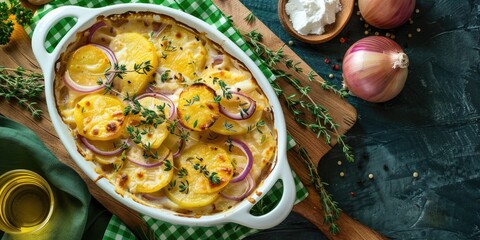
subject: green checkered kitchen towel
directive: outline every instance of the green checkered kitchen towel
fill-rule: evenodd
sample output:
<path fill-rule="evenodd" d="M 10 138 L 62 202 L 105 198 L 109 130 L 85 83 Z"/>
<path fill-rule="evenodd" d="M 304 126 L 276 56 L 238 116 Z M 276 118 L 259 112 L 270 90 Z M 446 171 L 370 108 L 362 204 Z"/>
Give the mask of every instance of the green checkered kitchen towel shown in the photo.
<path fill-rule="evenodd" d="M 31 35 L 36 23 L 47 13 L 55 8 L 66 5 L 76 5 L 85 7 L 96 8 L 115 4 L 136 2 L 137 3 L 150 3 L 157 4 L 181 10 L 198 18 L 215 27 L 239 46 L 259 67 L 270 82 L 275 80 L 275 76 L 259 57 L 254 54 L 239 32 L 233 25 L 231 21 L 209 0 L 108 0 L 104 1 L 100 0 L 57 0 L 39 8 L 35 14 L 33 24 L 26 27 L 26 31 Z M 232 223 L 209 227 L 195 227 L 175 225 L 152 218 L 148 216 L 143 216 L 144 220 L 152 231 L 145 237 L 159 239 L 203 239 L 207 238 L 222 239 L 240 239 L 260 231 Z M 105 240 L 116 239 L 136 239 L 135 236 L 118 217 L 113 216 L 108 225 L 104 237 Z M 52 51 L 64 35 L 76 22 L 72 19 L 65 19 L 61 21 L 49 31 L 45 45 L 48 51 Z M 252 210 L 257 210 L 274 207 L 283 193 L 283 187 L 281 181 L 278 181 L 267 195 L 254 206 Z M 307 197 L 308 193 L 299 179 L 292 170 L 295 179 L 297 194 L 297 203 L 301 201 Z M 296 144 L 289 136 L 288 147 L 292 147 Z"/>

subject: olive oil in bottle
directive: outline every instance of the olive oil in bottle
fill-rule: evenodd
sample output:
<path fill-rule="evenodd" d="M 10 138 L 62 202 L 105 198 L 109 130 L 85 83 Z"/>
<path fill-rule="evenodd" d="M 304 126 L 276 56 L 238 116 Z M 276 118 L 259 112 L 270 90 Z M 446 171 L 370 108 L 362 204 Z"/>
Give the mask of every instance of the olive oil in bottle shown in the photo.
<path fill-rule="evenodd" d="M 36 231 L 46 225 L 53 212 L 54 200 L 53 192 L 48 184 L 40 175 L 28 170 L 13 170 L 0 176 L 0 229 L 5 232 L 11 234 L 26 233 Z"/>

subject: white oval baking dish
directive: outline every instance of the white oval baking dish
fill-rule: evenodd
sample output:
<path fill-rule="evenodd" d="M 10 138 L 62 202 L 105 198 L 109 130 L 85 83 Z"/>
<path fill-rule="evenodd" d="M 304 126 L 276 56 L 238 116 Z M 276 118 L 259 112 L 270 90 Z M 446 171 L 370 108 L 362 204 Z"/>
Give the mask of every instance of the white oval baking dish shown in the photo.
<path fill-rule="evenodd" d="M 275 93 L 268 81 L 252 60 L 236 45 L 214 27 L 192 16 L 181 11 L 153 4 L 120 4 L 101 8 L 93 9 L 74 6 L 64 6 L 51 11 L 40 20 L 34 31 L 32 39 L 32 46 L 34 54 L 43 72 L 45 79 L 45 94 L 50 118 L 61 141 L 73 159 L 83 172 L 108 194 L 126 206 L 138 212 L 169 223 L 193 226 L 211 226 L 231 222 L 240 224 L 251 228 L 264 229 L 277 225 L 287 217 L 293 206 L 296 194 L 295 185 L 286 155 L 286 126 L 281 106 Z M 230 210 L 216 214 L 203 216 L 196 218 L 182 216 L 170 210 L 149 207 L 134 201 L 126 195 L 122 196 L 115 192 L 114 187 L 107 179 L 102 178 L 95 172 L 93 163 L 84 159 L 79 153 L 69 129 L 64 123 L 56 108 L 54 93 L 55 64 L 60 55 L 75 38 L 77 32 L 85 30 L 95 23 L 97 16 L 107 16 L 113 14 L 121 14 L 130 11 L 147 11 L 169 16 L 200 32 L 205 32 L 208 38 L 222 46 L 226 51 L 239 60 L 250 70 L 269 100 L 274 114 L 274 125 L 278 133 L 278 140 L 277 153 L 272 171 L 250 196 L 257 203 L 272 187 L 280 179 L 283 184 L 283 195 L 277 206 L 267 214 L 260 216 L 255 216 L 250 213 L 253 204 L 246 199 L 236 205 Z M 67 33 L 50 54 L 45 48 L 45 41 L 49 30 L 62 19 L 72 16 L 77 22 Z"/>

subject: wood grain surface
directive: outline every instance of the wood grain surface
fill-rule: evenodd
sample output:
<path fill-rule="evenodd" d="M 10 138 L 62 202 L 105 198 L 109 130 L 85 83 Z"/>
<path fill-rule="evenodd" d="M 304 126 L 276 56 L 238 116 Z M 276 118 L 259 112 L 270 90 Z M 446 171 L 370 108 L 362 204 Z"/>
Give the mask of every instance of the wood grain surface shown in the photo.
<path fill-rule="evenodd" d="M 92 195 L 110 211 L 116 215 L 132 229 L 145 228 L 144 223 L 139 214 L 127 208 L 106 194 L 85 175 L 81 171 L 68 154 L 56 134 L 48 115 L 44 99 L 41 100 L 40 107 L 45 113 L 41 120 L 33 120 L 29 112 L 15 102 L 0 101 L 0 114 L 25 125 L 33 130 L 58 159 L 73 168 L 86 182 Z M 331 239 L 383 239 L 379 234 L 342 213 L 338 222 L 342 230 L 340 234 L 334 236 L 328 233 L 328 227 L 323 224 L 323 216 L 319 198 L 311 185 L 307 170 L 300 159 L 290 151 L 288 155 L 290 165 L 300 177 L 302 181 L 307 187 L 310 194 L 308 198 L 295 206 L 293 210 L 308 219 L 317 226 Z M 242 31 L 248 31 L 255 29 L 264 35 L 264 42 L 270 49 L 277 49 L 283 47 L 285 53 L 291 60 L 303 62 L 299 65 L 307 74 L 312 69 L 307 65 L 271 31 L 257 19 L 253 25 L 248 25 L 243 19 L 250 11 L 238 0 L 214 0 L 215 4 L 228 16 L 232 16 L 235 25 Z M 305 76 L 285 69 L 284 70 L 301 79 L 303 84 L 311 85 L 314 100 L 328 109 L 335 121 L 340 124 L 339 134 L 344 134 L 352 127 L 356 120 L 356 111 L 352 106 L 334 94 L 323 90 L 319 83 L 314 82 L 310 83 Z M 16 25 L 10 44 L 0 47 L 0 66 L 15 67 L 19 66 L 39 72 L 41 71 L 32 52 L 30 39 L 20 26 Z M 315 135 L 296 124 L 284 105 L 288 131 L 292 134 L 298 143 L 306 149 L 316 164 L 332 148 L 335 143 L 328 145 L 321 139 L 317 139 Z M 287 92 L 295 92 L 286 82 L 279 81 L 280 86 Z"/>

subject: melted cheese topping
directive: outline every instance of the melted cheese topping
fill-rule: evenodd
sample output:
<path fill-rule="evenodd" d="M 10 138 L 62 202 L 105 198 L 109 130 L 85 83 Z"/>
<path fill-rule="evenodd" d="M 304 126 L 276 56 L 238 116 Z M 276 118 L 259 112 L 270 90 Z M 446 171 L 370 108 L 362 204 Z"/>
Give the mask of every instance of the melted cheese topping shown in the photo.
<path fill-rule="evenodd" d="M 277 139 L 273 123 L 273 116 L 267 99 L 250 72 L 242 64 L 205 36 L 166 16 L 149 13 L 130 13 L 98 18 L 106 24 L 92 33 L 88 30 L 79 34 L 77 41 L 70 45 L 61 57 L 56 74 L 55 93 L 57 108 L 64 121 L 70 128 L 79 150 L 86 160 L 95 162 L 97 171 L 111 182 L 119 194 L 128 194 L 140 203 L 159 208 L 164 208 L 191 216 L 206 215 L 230 209 L 239 202 L 222 197 L 220 193 L 224 192 L 228 195 L 241 195 L 245 190 L 248 182 L 229 183 L 247 163 L 247 157 L 240 149 L 229 144 L 229 140 L 234 138 L 245 143 L 253 154 L 253 166 L 249 173 L 258 185 L 267 176 L 275 160 Z M 257 108 L 249 118 L 237 120 L 224 115 L 219 109 L 219 105 L 233 112 L 242 110 L 246 101 L 225 99 L 229 92 L 238 92 L 254 100 Z M 99 83 L 108 85 L 103 90 L 85 94 L 66 85 L 64 79 L 65 71 L 75 69 L 74 81 L 80 85 L 85 83 L 90 86 L 98 79 Z M 110 48 L 118 61 L 117 65 L 105 64 L 106 56 L 95 44 Z M 98 150 L 106 152 L 122 148 L 116 155 L 102 155 L 92 150 L 92 146 Z M 153 96 L 151 92 L 161 93 L 169 99 Z M 79 135 L 85 138 L 91 146 L 87 146 L 80 140 Z M 147 92 L 151 93 L 147 97 L 135 99 Z M 149 69 L 141 68 L 148 65 Z"/>

